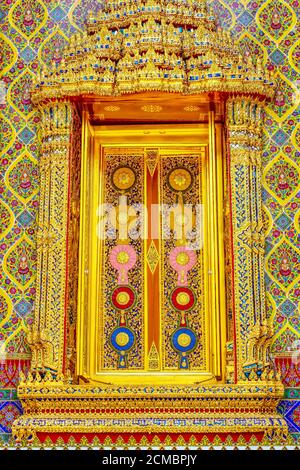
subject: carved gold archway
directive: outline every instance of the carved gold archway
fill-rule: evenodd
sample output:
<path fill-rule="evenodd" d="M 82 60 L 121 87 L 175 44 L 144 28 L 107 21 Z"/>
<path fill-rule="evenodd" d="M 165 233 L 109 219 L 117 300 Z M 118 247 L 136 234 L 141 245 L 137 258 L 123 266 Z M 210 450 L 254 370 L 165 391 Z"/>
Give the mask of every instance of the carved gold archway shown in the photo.
<path fill-rule="evenodd" d="M 257 59 L 255 65 L 249 58 L 245 60 L 231 37 L 216 27 L 214 18 L 207 10 L 204 2 L 186 2 L 180 7 L 173 2 L 145 0 L 140 2 L 128 2 L 123 10 L 110 1 L 98 18 L 89 17 L 85 32 L 72 37 L 60 63 L 42 71 L 33 90 L 33 100 L 40 109 L 42 118 L 41 183 L 39 217 L 37 293 L 34 324 L 28 338 L 32 351 L 32 371 L 20 382 L 19 393 L 25 412 L 14 424 L 14 433 L 20 437 L 33 433 L 39 435 L 63 432 L 71 434 L 78 432 L 97 435 L 103 433 L 144 432 L 146 423 L 147 432 L 238 433 L 248 432 L 259 433 L 278 431 L 286 427 L 276 412 L 276 404 L 284 392 L 269 355 L 272 328 L 266 316 L 264 277 L 264 237 L 262 219 L 261 180 L 261 158 L 264 104 L 272 95 L 272 81 Z M 109 113 L 127 95 L 137 102 L 157 103 L 166 96 L 174 100 L 185 98 L 187 107 L 196 109 L 201 102 L 205 108 L 204 116 L 214 119 L 217 108 L 225 129 L 226 187 L 225 204 L 227 319 L 231 326 L 227 344 L 227 382 L 204 386 L 195 384 L 180 387 L 164 386 L 152 387 L 151 392 L 143 386 L 117 388 L 112 385 L 79 384 L 76 368 L 76 323 L 78 280 L 78 254 L 80 227 L 84 213 L 80 203 L 80 169 L 82 150 L 87 148 L 87 123 L 96 119 L 97 103 L 105 103 Z M 111 419 L 127 406 L 128 414 L 121 423 Z M 173 410 L 185 403 L 186 409 L 172 418 Z M 147 409 L 154 409 L 154 416 L 144 417 L 145 403 Z M 89 419 L 89 409 L 99 409 L 94 420 Z M 215 412 L 223 408 L 221 425 Z M 198 112 L 195 122 L 201 120 Z"/>

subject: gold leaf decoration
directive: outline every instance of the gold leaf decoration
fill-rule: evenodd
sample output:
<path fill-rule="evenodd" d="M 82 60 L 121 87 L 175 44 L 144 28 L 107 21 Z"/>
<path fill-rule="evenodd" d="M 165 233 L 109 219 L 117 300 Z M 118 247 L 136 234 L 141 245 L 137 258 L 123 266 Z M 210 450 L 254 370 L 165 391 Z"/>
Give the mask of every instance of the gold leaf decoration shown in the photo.
<path fill-rule="evenodd" d="M 153 241 L 154 240 L 152 240 L 147 253 L 147 262 L 150 270 L 153 275 L 154 273 L 156 268 L 159 260 L 159 254 Z"/>

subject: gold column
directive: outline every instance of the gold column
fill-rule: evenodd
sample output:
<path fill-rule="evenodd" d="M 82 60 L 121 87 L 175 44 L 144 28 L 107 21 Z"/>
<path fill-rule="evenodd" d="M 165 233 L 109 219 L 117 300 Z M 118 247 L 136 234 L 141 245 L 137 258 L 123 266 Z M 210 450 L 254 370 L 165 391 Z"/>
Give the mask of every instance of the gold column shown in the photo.
<path fill-rule="evenodd" d="M 262 118 L 262 104 L 242 98 L 230 98 L 227 103 L 227 116 L 228 144 L 230 175 L 230 188 L 232 204 L 232 225 L 234 269 L 233 280 L 233 304 L 235 315 L 235 342 L 236 376 L 237 380 L 249 380 L 266 379 L 270 373 L 267 355 L 267 351 L 272 331 L 266 320 L 264 274 L 264 238 L 262 216 L 261 177 Z"/>
<path fill-rule="evenodd" d="M 72 125 L 75 110 L 69 102 L 54 101 L 43 105 L 40 109 L 42 120 L 41 132 L 40 191 L 38 233 L 37 247 L 38 251 L 35 313 L 33 325 L 28 336 L 28 341 L 32 349 L 32 370 L 40 370 L 49 369 L 58 375 L 64 373 L 65 361 L 65 344 L 66 310 L 67 306 L 66 297 L 67 285 L 68 243 L 69 197 L 70 175 L 70 144 Z"/>

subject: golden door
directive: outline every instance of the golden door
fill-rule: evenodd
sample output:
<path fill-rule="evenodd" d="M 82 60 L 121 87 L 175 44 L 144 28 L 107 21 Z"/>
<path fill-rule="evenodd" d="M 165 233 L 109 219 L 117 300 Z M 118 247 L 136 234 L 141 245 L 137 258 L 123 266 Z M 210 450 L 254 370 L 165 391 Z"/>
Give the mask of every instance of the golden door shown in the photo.
<path fill-rule="evenodd" d="M 222 376 L 222 312 L 225 308 L 221 305 L 223 265 L 222 244 L 222 215 L 219 211 L 222 200 L 222 191 L 221 128 L 216 128 L 216 148 L 210 140 L 209 125 L 177 127 L 168 126 L 111 127 L 94 128 L 93 135 L 86 139 L 86 159 L 82 173 L 85 183 L 82 194 L 83 220 L 82 228 L 81 259 L 80 323 L 81 335 L 79 361 L 80 375 L 92 381 L 115 383 L 184 383 L 213 381 Z"/>

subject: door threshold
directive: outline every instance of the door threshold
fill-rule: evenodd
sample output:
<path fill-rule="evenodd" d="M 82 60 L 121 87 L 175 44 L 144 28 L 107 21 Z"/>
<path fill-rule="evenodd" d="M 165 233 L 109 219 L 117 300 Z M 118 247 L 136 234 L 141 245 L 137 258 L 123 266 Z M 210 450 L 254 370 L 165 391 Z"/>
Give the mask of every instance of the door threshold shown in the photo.
<path fill-rule="evenodd" d="M 195 374 L 195 372 L 190 374 L 185 371 L 184 374 L 168 372 L 150 374 L 149 372 L 145 372 L 109 374 L 100 374 L 91 378 L 83 377 L 81 379 L 81 383 L 117 385 L 150 385 L 154 386 L 159 385 L 178 385 L 178 386 L 206 384 L 216 384 L 218 379 L 211 373 L 203 373 Z"/>

